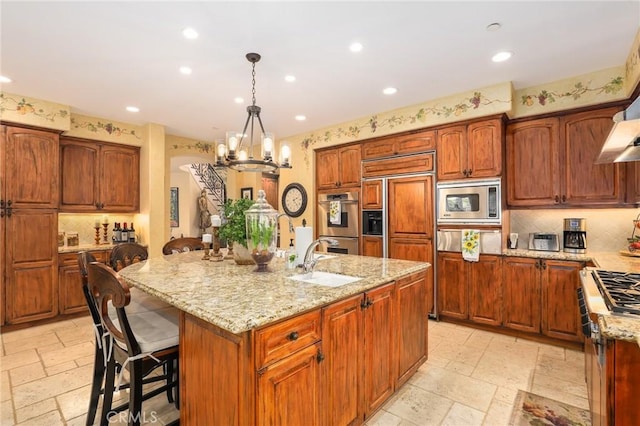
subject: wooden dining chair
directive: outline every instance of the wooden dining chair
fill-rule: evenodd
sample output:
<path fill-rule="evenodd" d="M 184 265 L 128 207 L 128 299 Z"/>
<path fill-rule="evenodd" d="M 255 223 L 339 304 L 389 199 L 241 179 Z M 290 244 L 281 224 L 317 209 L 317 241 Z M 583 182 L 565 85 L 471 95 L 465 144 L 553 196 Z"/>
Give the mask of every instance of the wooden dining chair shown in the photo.
<path fill-rule="evenodd" d="M 108 424 L 110 416 L 129 408 L 128 424 L 135 426 L 139 425 L 142 418 L 142 402 L 166 391 L 169 402 L 174 402 L 178 407 L 178 357 L 179 349 L 178 321 L 179 313 L 177 309 L 163 303 L 146 305 L 139 303 L 133 305 L 131 290 L 123 279 L 112 269 L 100 263 L 92 262 L 87 265 L 89 291 L 98 308 L 102 325 L 113 343 L 107 352 L 104 386 L 103 411 L 107 416 L 101 419 L 101 424 Z M 121 387 L 122 375 L 124 368 L 129 371 L 129 403 L 115 408 L 111 408 L 113 393 Z M 148 383 L 162 381 L 163 385 L 143 393 L 143 385 Z M 150 374 L 159 368 L 163 369 L 162 374 Z"/>
<path fill-rule="evenodd" d="M 163 246 L 162 251 L 164 255 L 168 255 L 196 250 L 204 250 L 204 243 L 199 238 L 193 237 L 182 237 L 180 238 L 176 238 L 169 241 Z"/>
<path fill-rule="evenodd" d="M 115 272 L 119 271 L 125 267 L 130 265 L 148 259 L 148 252 L 146 247 L 137 243 L 121 243 L 116 245 L 115 245 L 110 254 L 109 264 Z"/>

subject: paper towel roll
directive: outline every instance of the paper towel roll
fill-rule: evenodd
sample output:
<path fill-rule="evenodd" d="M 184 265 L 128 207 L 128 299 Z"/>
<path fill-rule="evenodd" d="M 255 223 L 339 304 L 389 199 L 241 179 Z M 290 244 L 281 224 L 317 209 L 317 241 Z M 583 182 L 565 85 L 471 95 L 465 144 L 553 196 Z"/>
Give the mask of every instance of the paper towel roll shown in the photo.
<path fill-rule="evenodd" d="M 304 261 L 304 257 L 307 249 L 314 239 L 313 236 L 313 231 L 312 227 L 295 227 L 295 249 L 297 257 L 297 263 L 301 265 Z"/>

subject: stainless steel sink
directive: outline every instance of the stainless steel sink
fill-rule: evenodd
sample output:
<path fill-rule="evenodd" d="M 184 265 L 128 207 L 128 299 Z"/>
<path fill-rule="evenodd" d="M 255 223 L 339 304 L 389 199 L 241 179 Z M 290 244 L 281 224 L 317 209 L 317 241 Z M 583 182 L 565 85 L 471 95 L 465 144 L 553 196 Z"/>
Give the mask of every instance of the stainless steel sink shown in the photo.
<path fill-rule="evenodd" d="M 314 271 L 311 273 L 305 273 L 286 277 L 290 279 L 307 283 L 331 287 L 338 287 L 361 280 L 363 278 L 321 271 Z"/>

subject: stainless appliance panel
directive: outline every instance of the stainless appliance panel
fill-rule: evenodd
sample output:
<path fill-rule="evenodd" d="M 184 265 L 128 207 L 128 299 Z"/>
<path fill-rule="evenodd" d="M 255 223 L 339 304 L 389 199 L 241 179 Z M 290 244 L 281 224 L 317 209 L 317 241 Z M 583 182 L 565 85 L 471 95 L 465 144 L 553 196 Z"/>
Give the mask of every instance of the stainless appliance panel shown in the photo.
<path fill-rule="evenodd" d="M 548 233 L 530 233 L 529 236 L 528 249 L 538 251 L 554 251 L 556 252 L 560 250 L 559 239 L 558 234 Z"/>
<path fill-rule="evenodd" d="M 437 251 L 441 251 L 462 252 L 462 230 L 458 229 L 442 229 L 437 231 Z M 480 234 L 480 253 L 485 254 L 501 254 L 502 252 L 501 246 L 502 242 L 502 233 L 497 230 L 479 230 Z"/>
<path fill-rule="evenodd" d="M 339 237 L 358 237 L 360 232 L 359 217 L 359 213 L 358 192 L 343 192 L 345 193 L 327 194 L 319 194 L 318 199 L 318 234 L 322 236 Z M 339 202 L 341 214 L 339 223 L 332 223 L 330 219 L 330 207 L 332 202 Z"/>
<path fill-rule="evenodd" d="M 501 179 L 492 179 L 453 181 L 440 182 L 436 184 L 437 200 L 436 213 L 437 224 L 501 224 Z"/>
<path fill-rule="evenodd" d="M 339 243 L 334 246 L 329 246 L 325 244 L 321 244 L 319 247 L 321 251 L 332 253 L 348 254 L 353 255 L 359 255 L 359 238 L 342 237 L 338 237 L 332 236 L 331 238 L 335 239 Z"/>

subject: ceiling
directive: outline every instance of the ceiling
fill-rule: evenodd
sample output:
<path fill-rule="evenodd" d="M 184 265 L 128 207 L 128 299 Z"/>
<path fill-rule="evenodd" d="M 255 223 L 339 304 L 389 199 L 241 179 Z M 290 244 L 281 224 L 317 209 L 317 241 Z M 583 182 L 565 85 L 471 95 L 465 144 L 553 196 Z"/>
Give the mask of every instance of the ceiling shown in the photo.
<path fill-rule="evenodd" d="M 256 66 L 256 103 L 263 108 L 262 117 L 266 129 L 279 137 L 295 135 L 373 114 L 511 80 L 516 89 L 536 85 L 624 64 L 640 23 L 640 1 L 541 1 L 459 2 L 454 1 L 260 2 L 160 2 L 138 1 L 112 2 L 9 1 L 0 2 L 0 74 L 14 80 L 1 88 L 8 92 L 70 105 L 72 112 L 136 124 L 153 123 L 165 124 L 167 133 L 206 141 L 223 138 L 226 130 L 241 130 L 246 118 L 246 105 L 233 103 L 236 96 L 251 100 L 251 64 L 244 58 L 247 52 L 259 52 L 263 58 Z M 493 64 L 491 56 L 501 50 L 513 51 L 511 60 Z M 193 27 L 200 35 L 195 41 L 182 37 L 184 27 Z M 357 40 L 365 46 L 360 53 L 351 53 L 348 45 Z M 381 90 L 391 85 L 399 90 L 395 95 L 384 95 Z M 178 71 L 181 66 L 192 67 L 192 75 L 184 76 Z M 494 21 L 502 25 L 497 32 L 485 28 Z M 124 111 L 129 104 L 141 108 L 137 114 Z M 293 83 L 283 80 L 286 74 L 296 75 Z M 297 114 L 306 115 L 306 121 L 295 121 Z"/>

